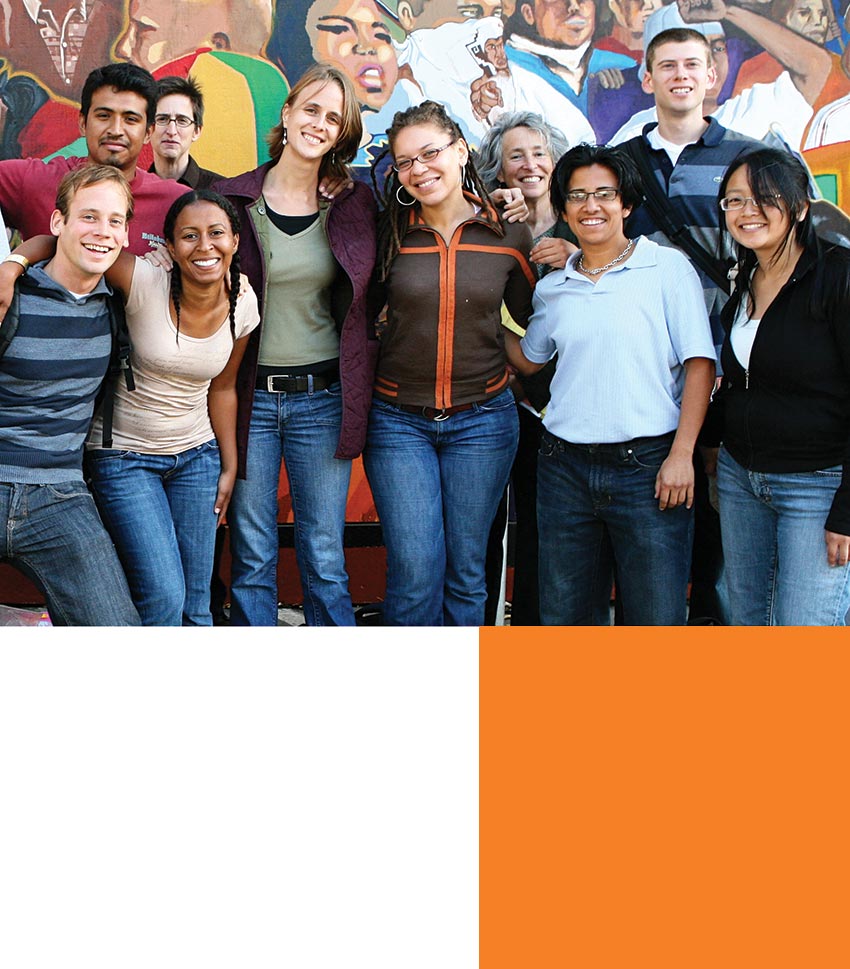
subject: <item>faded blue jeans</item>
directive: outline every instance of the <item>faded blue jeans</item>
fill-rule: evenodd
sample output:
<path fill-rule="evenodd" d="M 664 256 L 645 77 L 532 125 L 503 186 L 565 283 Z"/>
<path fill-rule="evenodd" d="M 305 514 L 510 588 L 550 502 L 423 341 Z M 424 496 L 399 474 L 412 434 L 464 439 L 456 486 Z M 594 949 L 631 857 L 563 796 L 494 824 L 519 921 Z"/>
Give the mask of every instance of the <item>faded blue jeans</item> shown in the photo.
<path fill-rule="evenodd" d="M 491 400 L 438 422 L 376 399 L 372 404 L 364 463 L 382 526 L 387 553 L 387 587 L 383 610 L 384 625 L 472 626 L 483 625 L 486 597 L 485 564 L 488 534 L 509 476 L 518 440 L 518 420 L 512 391 L 506 391 Z"/>
<path fill-rule="evenodd" d="M 94 500 L 81 480 L 47 485 L 0 483 L 0 524 L 3 534 L 0 556 L 32 579 L 45 594 L 49 614 L 54 625 L 73 626 L 139 626 L 139 619 L 114 547 L 98 515 Z"/>
<path fill-rule="evenodd" d="M 721 447 L 717 476 L 725 570 L 732 624 L 738 625 L 817 626 L 843 626 L 850 603 L 850 565 L 829 567 L 823 529 L 842 476 L 841 467 L 801 473 L 766 473 L 747 471 Z"/>
<path fill-rule="evenodd" d="M 133 451 L 96 449 L 86 453 L 87 469 L 101 516 L 116 545 L 139 614 L 144 626 L 211 626 L 210 592 L 217 517 L 214 510 L 221 464 L 218 445 L 214 440 L 174 455 L 145 454 Z"/>
<path fill-rule="evenodd" d="M 608 625 L 613 564 L 617 566 L 617 594 L 622 602 L 626 625 L 680 625 L 686 622 L 693 525 L 692 511 L 682 505 L 662 512 L 654 495 L 655 478 L 670 449 L 674 434 L 614 444 L 572 445 L 544 431 L 538 458 L 539 581 L 542 625 Z"/>
<path fill-rule="evenodd" d="M 278 503 L 277 494 L 282 459 L 288 476 L 295 524 L 295 547 L 304 598 L 304 615 L 308 626 L 355 625 L 344 555 L 345 516 L 352 461 L 334 458 L 339 438 L 342 412 L 341 386 L 338 382 L 323 391 L 275 394 L 261 389 L 255 391 L 248 443 L 246 479 L 237 481 L 228 516 L 232 558 L 231 625 L 271 626 L 277 624 Z"/>

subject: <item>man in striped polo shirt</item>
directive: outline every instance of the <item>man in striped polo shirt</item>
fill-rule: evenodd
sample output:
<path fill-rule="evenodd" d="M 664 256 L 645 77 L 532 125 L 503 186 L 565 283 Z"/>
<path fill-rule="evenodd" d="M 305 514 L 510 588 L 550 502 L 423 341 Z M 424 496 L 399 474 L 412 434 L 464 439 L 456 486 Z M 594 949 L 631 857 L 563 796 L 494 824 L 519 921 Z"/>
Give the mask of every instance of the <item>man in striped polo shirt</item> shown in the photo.
<path fill-rule="evenodd" d="M 107 299 L 110 292 L 102 277 L 125 245 L 134 202 L 127 183 L 117 167 L 88 166 L 71 171 L 61 180 L 49 228 L 58 241 L 54 258 L 27 268 L 18 283 L 18 328 L 0 362 L 0 523 L 3 527 L 0 556 L 32 578 L 43 589 L 52 621 L 57 625 L 140 625 L 120 564 L 82 475 L 82 455 L 96 397 L 106 375 L 113 345 Z"/>
<path fill-rule="evenodd" d="M 646 125 L 641 135 L 634 139 L 648 155 L 652 169 L 669 203 L 674 222 L 687 226 L 689 234 L 709 253 L 716 253 L 719 233 L 718 187 L 728 165 L 743 152 L 759 146 L 759 142 L 723 127 L 713 118 L 703 116 L 705 92 L 716 80 L 711 48 L 704 34 L 689 28 L 671 28 L 660 33 L 649 42 L 645 56 L 644 89 L 654 96 L 658 123 Z M 696 493 L 695 506 L 695 528 L 689 622 L 721 622 L 725 617 L 718 589 L 722 564 L 718 516 L 709 503 L 706 473 L 713 473 L 714 468 L 702 468 L 698 456 L 695 460 Z M 719 315 L 728 295 L 697 265 L 717 353 L 723 340 Z M 661 245 L 675 246 L 654 219 L 648 203 L 641 205 L 630 218 L 627 227 L 629 237 L 645 235 Z"/>

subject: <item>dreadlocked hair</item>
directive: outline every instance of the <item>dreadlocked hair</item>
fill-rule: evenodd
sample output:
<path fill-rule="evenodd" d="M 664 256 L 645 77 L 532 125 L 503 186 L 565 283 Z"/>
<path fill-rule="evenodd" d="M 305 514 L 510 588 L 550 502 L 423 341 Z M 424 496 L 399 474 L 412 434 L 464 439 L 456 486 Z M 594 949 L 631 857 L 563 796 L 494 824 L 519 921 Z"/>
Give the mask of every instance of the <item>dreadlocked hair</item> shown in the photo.
<path fill-rule="evenodd" d="M 173 202 L 166 215 L 163 232 L 167 241 L 173 245 L 176 221 L 181 212 L 190 205 L 199 202 L 209 202 L 222 210 L 227 217 L 233 234 L 239 235 L 241 227 L 239 216 L 233 204 L 225 197 L 209 189 L 198 189 L 184 194 Z M 229 277 L 229 321 L 231 336 L 235 342 L 235 310 L 240 288 L 240 263 L 238 249 L 232 255 Z M 179 344 L 180 316 L 180 298 L 182 294 L 182 280 L 179 268 L 175 262 L 172 267 L 170 291 L 176 318 L 176 340 Z"/>
<path fill-rule="evenodd" d="M 430 124 L 445 132 L 453 142 L 465 139 L 459 126 L 448 114 L 442 104 L 427 100 L 418 105 L 396 113 L 387 132 L 389 147 L 376 158 L 371 170 L 372 183 L 381 206 L 378 224 L 378 268 L 380 280 L 385 280 L 392 264 L 401 247 L 401 242 L 408 224 L 410 207 L 399 203 L 398 193 L 407 193 L 394 168 L 389 169 L 382 191 L 378 186 L 377 175 L 381 160 L 392 153 L 396 137 L 405 128 L 417 125 Z M 470 152 L 463 174 L 462 191 L 474 194 L 482 203 L 482 216 L 489 221 L 502 233 L 501 223 L 493 216 L 489 194 L 476 169 Z"/>

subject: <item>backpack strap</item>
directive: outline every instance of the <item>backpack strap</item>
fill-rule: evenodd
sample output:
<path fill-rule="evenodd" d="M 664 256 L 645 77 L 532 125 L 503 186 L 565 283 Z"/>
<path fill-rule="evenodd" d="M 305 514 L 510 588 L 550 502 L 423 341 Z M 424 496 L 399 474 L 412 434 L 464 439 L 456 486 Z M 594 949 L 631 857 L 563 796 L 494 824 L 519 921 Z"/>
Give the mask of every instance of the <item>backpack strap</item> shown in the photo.
<path fill-rule="evenodd" d="M 634 161 L 639 171 L 644 192 L 644 200 L 656 224 L 669 240 L 686 253 L 694 264 L 724 292 L 728 295 L 731 290 L 730 281 L 723 270 L 721 262 L 710 253 L 691 235 L 690 227 L 681 222 L 677 222 L 669 198 L 661 187 L 652 166 L 647 145 L 642 134 L 620 145 Z"/>
<path fill-rule="evenodd" d="M 120 295 L 113 293 L 107 301 L 112 339 L 112 348 L 109 366 L 102 399 L 102 447 L 106 449 L 111 448 L 113 443 L 112 432 L 115 386 L 116 381 L 123 376 L 128 391 L 136 390 L 131 363 L 132 345 L 127 327 L 124 303 Z"/>
<path fill-rule="evenodd" d="M 0 359 L 5 354 L 18 329 L 20 310 L 20 299 L 18 287 L 16 284 L 11 303 L 0 325 Z"/>

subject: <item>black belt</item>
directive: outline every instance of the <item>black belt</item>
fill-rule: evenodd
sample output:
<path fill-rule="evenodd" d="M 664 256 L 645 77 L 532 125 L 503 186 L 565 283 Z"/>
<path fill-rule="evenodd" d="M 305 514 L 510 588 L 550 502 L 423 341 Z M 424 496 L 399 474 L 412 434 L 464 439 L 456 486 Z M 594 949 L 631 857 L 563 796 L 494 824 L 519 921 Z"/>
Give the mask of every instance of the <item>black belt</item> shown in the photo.
<path fill-rule="evenodd" d="M 626 448 L 632 448 L 647 445 L 661 444 L 673 441 L 676 432 L 672 431 L 660 436 L 641 437 L 627 441 L 615 443 L 575 443 L 564 440 L 544 429 L 543 435 L 561 449 L 568 448 L 579 450 L 590 453 L 615 454 Z"/>
<path fill-rule="evenodd" d="M 275 393 L 292 393 L 305 392 L 312 393 L 326 389 L 340 380 L 338 372 L 310 374 L 297 375 L 258 373 L 255 388 Z"/>
<path fill-rule="evenodd" d="M 474 402 L 445 408 L 434 408 L 426 406 L 422 406 L 393 404 L 400 410 L 418 415 L 434 421 L 441 421 L 445 420 L 454 414 L 469 410 L 473 408 Z"/>

